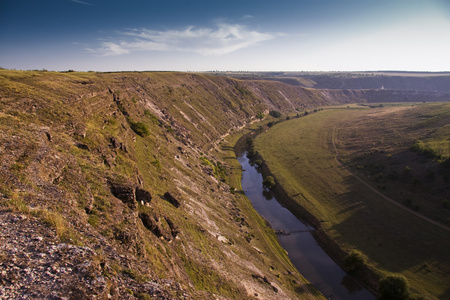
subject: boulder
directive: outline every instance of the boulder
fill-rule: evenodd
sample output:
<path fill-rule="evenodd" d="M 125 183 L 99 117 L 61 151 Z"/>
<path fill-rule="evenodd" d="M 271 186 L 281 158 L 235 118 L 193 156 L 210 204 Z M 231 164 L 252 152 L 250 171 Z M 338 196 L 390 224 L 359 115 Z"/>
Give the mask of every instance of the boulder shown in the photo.
<path fill-rule="evenodd" d="M 164 199 L 166 200 L 174 206 L 174 207 L 179 208 L 181 204 L 175 197 L 170 194 L 172 193 L 166 192 L 164 195 Z"/>
<path fill-rule="evenodd" d="M 159 238 L 160 238 L 163 236 L 164 236 L 162 231 L 159 227 L 158 225 L 158 221 L 157 221 L 154 216 L 153 218 L 147 213 L 139 213 L 139 215 L 138 215 L 142 222 L 145 227 L 150 230 L 153 234 Z"/>
<path fill-rule="evenodd" d="M 124 204 L 127 204 L 130 209 L 135 209 L 136 207 L 136 202 L 135 187 L 127 185 L 116 183 L 109 181 L 108 180 L 108 184 L 110 187 L 111 193 L 117 198 L 121 200 Z"/>
<path fill-rule="evenodd" d="M 164 217 L 167 223 L 168 224 L 171 231 L 171 234 L 173 238 L 176 238 L 178 236 L 179 232 L 179 231 L 178 227 L 174 225 L 174 224 L 168 217 Z"/>
<path fill-rule="evenodd" d="M 135 192 L 136 200 L 139 202 L 146 204 L 146 203 L 150 203 L 152 199 L 151 193 L 148 191 L 140 188 L 136 188 Z"/>

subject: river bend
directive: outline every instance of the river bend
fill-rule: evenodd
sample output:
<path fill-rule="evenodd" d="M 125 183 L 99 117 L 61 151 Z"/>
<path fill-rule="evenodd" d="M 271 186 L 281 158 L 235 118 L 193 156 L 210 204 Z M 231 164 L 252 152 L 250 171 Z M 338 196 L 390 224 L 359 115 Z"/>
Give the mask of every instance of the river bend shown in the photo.
<path fill-rule="evenodd" d="M 311 283 L 327 298 L 335 300 L 359 299 L 362 300 L 375 300 L 375 297 L 352 278 L 334 262 L 318 244 L 312 234 L 314 228 L 300 221 L 287 209 L 280 204 L 275 198 L 270 191 L 264 189 L 262 183 L 262 176 L 255 167 L 251 166 L 248 158 L 244 155 L 239 155 L 238 160 L 243 169 L 241 185 L 246 195 L 258 213 L 267 220 L 275 230 L 284 233 L 278 236 L 280 244 L 288 253 L 291 261 L 305 278 Z"/>

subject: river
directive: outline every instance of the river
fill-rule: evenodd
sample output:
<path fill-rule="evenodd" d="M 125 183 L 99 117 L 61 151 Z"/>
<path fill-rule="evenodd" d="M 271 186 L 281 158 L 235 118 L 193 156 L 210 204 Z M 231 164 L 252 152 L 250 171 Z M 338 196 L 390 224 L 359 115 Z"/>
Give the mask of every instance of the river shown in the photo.
<path fill-rule="evenodd" d="M 244 155 L 239 155 L 238 160 L 243 169 L 241 185 L 246 195 L 258 213 L 267 220 L 274 229 L 284 231 L 287 235 L 278 235 L 279 241 L 283 248 L 287 251 L 292 262 L 303 276 L 311 283 L 327 298 L 335 300 L 357 299 L 360 300 L 375 300 L 376 298 L 368 291 L 352 278 L 334 262 L 318 244 L 312 234 L 314 228 L 300 221 L 288 210 L 279 203 L 270 191 L 264 189 L 262 183 L 262 176 L 255 167 L 251 166 L 248 158 Z"/>

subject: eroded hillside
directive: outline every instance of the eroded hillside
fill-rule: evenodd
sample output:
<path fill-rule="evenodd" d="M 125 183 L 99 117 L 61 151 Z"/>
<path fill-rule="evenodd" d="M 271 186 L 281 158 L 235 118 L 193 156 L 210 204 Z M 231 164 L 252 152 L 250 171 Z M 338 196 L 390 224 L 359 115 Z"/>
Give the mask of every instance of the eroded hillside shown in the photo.
<path fill-rule="evenodd" d="M 360 99 L 364 99 L 368 102 L 376 102 L 380 103 L 395 102 L 421 102 L 450 101 L 450 74 L 447 72 L 399 72 L 378 71 L 374 72 L 258 72 L 254 73 L 250 72 L 228 72 L 224 74 L 242 79 L 251 80 L 275 81 L 298 87 L 312 88 L 322 90 L 332 90 L 334 94 L 336 90 L 350 91 L 358 93 Z"/>
<path fill-rule="evenodd" d="M 322 105 L 356 102 L 359 96 L 357 92 L 311 90 L 275 82 L 243 81 L 222 77 L 182 73 L 80 73 L 28 72 L 0 70 L 0 197 L 1 249 L 0 298 L 60 299 L 107 298 L 173 299 L 248 298 L 275 299 L 320 297 L 291 265 L 272 231 L 256 213 L 229 178 L 232 165 L 224 159 L 233 151 L 225 152 L 224 138 L 254 121 L 257 113 L 272 110 L 295 113 Z"/>

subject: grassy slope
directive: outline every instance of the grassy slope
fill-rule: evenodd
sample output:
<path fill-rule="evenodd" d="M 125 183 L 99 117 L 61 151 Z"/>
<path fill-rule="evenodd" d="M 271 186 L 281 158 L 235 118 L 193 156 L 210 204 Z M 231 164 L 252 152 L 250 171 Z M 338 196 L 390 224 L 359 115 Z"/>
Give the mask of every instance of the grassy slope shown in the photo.
<path fill-rule="evenodd" d="M 237 299 L 254 298 L 256 294 L 266 299 L 281 297 L 309 298 L 304 289 L 306 282 L 289 262 L 285 253 L 278 244 L 273 232 L 254 211 L 246 198 L 230 193 L 229 184 L 238 188 L 240 175 L 231 171 L 225 183 L 220 182 L 201 161 L 202 156 L 214 163 L 234 155 L 228 150 L 215 151 L 222 136 L 249 123 L 258 112 L 276 108 L 288 112 L 291 108 L 280 94 L 272 96 L 274 102 L 256 97 L 245 82 L 203 75 L 174 73 L 81 73 L 25 72 L 1 70 L 0 75 L 0 153 L 2 165 L 0 172 L 0 197 L 2 207 L 36 216 L 51 225 L 49 230 L 57 230 L 61 241 L 97 248 L 110 272 L 106 280 L 109 285 L 118 285 L 122 292 L 140 293 L 137 283 L 124 284 L 134 281 L 168 279 L 176 282 L 196 299 L 209 298 L 214 294 Z M 130 209 L 111 194 L 106 179 L 141 186 L 153 194 L 151 206 L 140 205 L 135 209 Z M 159 226 L 167 235 L 170 230 L 167 218 L 180 230 L 179 238 L 170 241 L 156 236 L 144 227 L 136 213 L 146 213 L 157 216 Z M 141 137 L 130 129 L 131 122 L 141 122 L 149 128 L 149 135 Z M 161 197 L 168 190 L 184 204 L 177 210 Z M 123 148 L 113 148 L 111 137 L 123 144 Z M 224 166 L 229 170 L 236 170 L 236 162 L 231 161 Z M 267 277 L 268 284 L 252 275 Z M 301 101 L 298 96 L 293 101 L 300 105 Z M 230 139 L 230 148 L 238 135 Z"/>
<path fill-rule="evenodd" d="M 449 242 L 449 233 L 416 218 L 393 206 L 375 195 L 359 182 L 346 170 L 339 166 L 335 160 L 335 154 L 332 144 L 332 137 L 334 130 L 355 119 L 361 118 L 368 113 L 369 109 L 352 109 L 350 110 L 327 110 L 298 119 L 276 125 L 270 130 L 256 139 L 256 145 L 277 180 L 297 203 L 313 214 L 321 223 L 321 228 L 345 249 L 356 248 L 364 252 L 372 266 L 383 273 L 402 273 L 408 278 L 414 290 L 431 298 L 446 298 L 449 294 L 448 288 L 450 264 L 448 256 Z M 279 146 L 283 145 L 281 152 Z"/>

